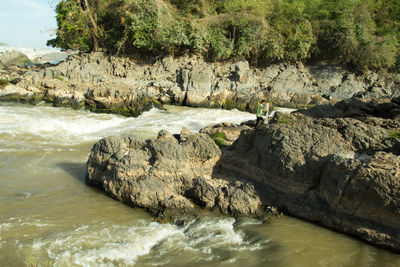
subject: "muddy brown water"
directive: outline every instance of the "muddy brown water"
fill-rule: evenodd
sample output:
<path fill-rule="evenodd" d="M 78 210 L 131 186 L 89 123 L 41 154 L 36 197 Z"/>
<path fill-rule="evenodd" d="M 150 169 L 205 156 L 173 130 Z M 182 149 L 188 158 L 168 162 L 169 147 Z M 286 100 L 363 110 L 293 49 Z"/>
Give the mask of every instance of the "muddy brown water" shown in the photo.
<path fill-rule="evenodd" d="M 197 131 L 206 125 L 224 121 L 238 122 L 253 119 L 254 115 L 237 111 L 227 111 L 170 107 L 165 111 L 154 109 L 137 118 L 129 118 L 113 115 L 90 113 L 86 111 L 50 107 L 0 103 L 0 266 L 297 266 L 400 266 L 400 255 L 376 248 L 349 237 L 291 217 L 275 218 L 266 224 L 252 219 L 240 219 L 211 215 L 202 218 L 182 227 L 170 224 L 159 224 L 141 210 L 128 207 L 106 196 L 98 190 L 85 185 L 85 164 L 92 145 L 102 137 L 117 134 L 143 137 L 154 136 L 163 128 L 177 134 L 183 126 Z"/>

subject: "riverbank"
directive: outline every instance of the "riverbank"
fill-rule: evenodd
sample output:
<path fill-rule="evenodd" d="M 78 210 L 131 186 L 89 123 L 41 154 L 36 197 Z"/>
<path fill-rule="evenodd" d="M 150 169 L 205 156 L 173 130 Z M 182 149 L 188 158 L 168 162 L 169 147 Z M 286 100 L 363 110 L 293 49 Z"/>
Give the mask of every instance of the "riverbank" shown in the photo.
<path fill-rule="evenodd" d="M 297 107 L 309 107 L 321 104 L 333 103 L 356 96 L 366 100 L 395 97 L 400 96 L 400 79 L 399 75 L 369 73 L 361 77 L 338 66 L 321 62 L 311 66 L 305 66 L 300 63 L 293 65 L 282 64 L 272 65 L 264 69 L 251 69 L 247 61 L 220 63 L 209 63 L 198 57 L 186 57 L 174 58 L 170 57 L 142 60 L 123 57 L 115 57 L 99 52 L 88 54 L 72 54 L 64 61 L 58 64 L 39 68 L 6 70 L 2 75 L 14 80 L 13 84 L 3 85 L 0 94 L 0 101 L 16 101 L 34 103 L 44 101 L 60 106 L 79 108 L 84 107 L 97 112 L 117 113 L 129 116 L 137 116 L 152 107 L 167 104 L 230 109 L 234 108 L 253 112 L 261 98 L 276 106 Z"/>
<path fill-rule="evenodd" d="M 232 158 L 226 162 L 219 159 L 228 158 L 229 153 L 219 153 L 214 143 L 208 139 L 205 149 L 209 166 L 191 166 L 192 147 L 197 147 L 197 137 L 191 140 L 191 134 L 186 134 L 186 142 L 165 133 L 160 135 L 161 141 L 153 141 L 166 151 L 160 154 L 167 155 L 172 146 L 189 156 L 183 160 L 189 161 L 193 173 L 184 172 L 180 183 L 175 183 L 173 172 L 167 177 L 175 187 L 172 194 L 163 192 L 150 199 L 150 205 L 161 205 L 165 208 L 185 209 L 194 207 L 192 202 L 232 215 L 249 214 L 259 216 L 270 203 L 290 214 L 316 222 L 336 230 L 355 235 L 370 243 L 397 251 L 398 246 L 395 226 L 380 225 L 374 218 L 355 216 L 361 204 L 353 208 L 354 200 L 349 201 L 352 208 L 344 207 L 338 223 L 335 216 L 327 219 L 327 213 L 335 213 L 340 205 L 335 200 L 342 199 L 348 185 L 348 178 L 360 173 L 361 180 L 368 176 L 368 181 L 384 175 L 384 187 L 394 188 L 393 192 L 366 190 L 361 197 L 360 203 L 370 194 L 378 195 L 376 202 L 378 217 L 389 215 L 394 221 L 399 220 L 395 200 L 398 193 L 396 172 L 387 166 L 397 166 L 397 138 L 390 135 L 400 130 L 397 121 L 399 83 L 393 75 L 381 76 L 372 73 L 366 77 L 358 77 L 338 67 L 322 64 L 309 67 L 301 65 L 274 65 L 262 70 L 250 69 L 246 62 L 219 64 L 205 62 L 198 58 L 164 58 L 150 62 L 106 56 L 102 53 L 88 54 L 75 54 L 57 65 L 24 70 L 16 84 L 3 86 L 0 98 L 4 101 L 17 101 L 37 103 L 45 101 L 58 105 L 77 108 L 86 107 L 94 111 L 136 116 L 156 105 L 166 104 L 228 108 L 236 108 L 252 111 L 262 97 L 275 104 L 293 107 L 338 103 L 337 106 L 318 106 L 309 114 L 304 113 L 302 118 L 287 118 L 277 119 L 276 130 L 262 132 L 245 129 L 241 138 L 230 147 Z M 305 150 L 295 147 L 290 143 L 274 163 L 255 167 L 251 165 L 263 158 L 274 158 L 277 154 L 263 155 L 251 140 L 258 137 L 274 139 L 278 133 L 289 136 L 297 133 L 298 144 L 307 144 Z M 137 206 L 147 207 L 146 197 L 132 194 L 107 183 L 109 195 L 118 192 L 113 197 Z M 141 151 L 157 151 L 158 147 L 138 142 L 130 138 L 115 141 L 129 153 L 131 149 Z M 326 187 L 326 194 L 321 194 L 320 182 L 329 165 L 339 176 L 325 179 L 337 182 Z M 243 159 L 252 159 L 247 165 L 254 173 L 248 176 L 234 170 L 226 181 L 226 172 L 237 169 Z M 291 209 L 286 202 L 273 203 L 281 195 L 275 192 L 281 193 L 294 203 L 309 203 L 303 210 L 298 207 Z M 250 146 L 244 150 L 260 154 L 259 159 L 235 150 L 246 135 L 251 139 L 242 142 Z M 215 167 L 220 168 L 221 180 L 211 185 L 203 176 L 212 176 Z M 176 163 L 172 156 L 159 171 L 165 176 L 164 167 L 174 170 Z M 291 183 L 301 178 L 304 170 L 312 171 L 303 184 Z M 283 139 L 276 139 L 269 151 L 274 151 L 284 145 Z M 157 157 L 150 153 L 148 171 L 154 167 Z M 108 174 L 102 175 L 94 185 L 104 186 L 103 181 L 109 179 Z M 281 178 L 291 177 L 286 188 L 280 188 Z M 264 193 L 258 196 L 259 190 L 271 193 L 274 199 L 265 198 Z M 355 217 L 356 222 L 340 221 L 347 216 Z M 384 162 L 383 167 L 377 171 L 373 162 Z M 117 168 L 126 155 L 122 155 L 115 162 Z M 295 155 L 297 150 L 299 158 L 291 161 L 288 155 Z M 387 207 L 379 203 L 386 203 L 388 195 L 392 204 Z M 342 146 L 332 146 L 331 136 Z M 339 100 L 357 96 L 349 103 Z M 99 158 L 99 164 L 93 164 L 93 171 L 103 164 Z M 203 164 L 202 151 L 196 160 Z M 364 225 L 357 220 L 369 220 L 369 225 Z M 254 183 L 246 187 L 248 179 L 253 179 Z M 278 170 L 264 170 L 274 165 Z M 361 183 L 355 190 L 364 188 L 365 184 Z M 280 133 L 281 128 L 288 130 L 286 134 Z M 189 151 L 182 150 L 182 146 L 189 146 Z M 366 104 L 367 99 L 379 99 Z M 238 174 L 240 179 L 245 178 L 245 182 L 237 181 Z M 372 169 L 364 169 L 367 162 Z M 353 120 L 340 120 L 347 116 Z M 317 150 L 322 146 L 329 150 Z M 132 166 L 124 166 L 128 171 Z M 149 193 L 157 192 L 150 188 Z M 281 127 L 282 123 L 290 126 Z M 340 189 L 343 183 L 346 187 Z M 228 165 L 237 162 L 234 166 Z"/>

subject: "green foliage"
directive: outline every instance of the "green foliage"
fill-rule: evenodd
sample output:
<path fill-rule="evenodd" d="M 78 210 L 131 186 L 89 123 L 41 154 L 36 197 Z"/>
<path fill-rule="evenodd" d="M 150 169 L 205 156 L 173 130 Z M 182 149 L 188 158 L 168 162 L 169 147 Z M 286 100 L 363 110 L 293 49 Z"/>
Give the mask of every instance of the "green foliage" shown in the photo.
<path fill-rule="evenodd" d="M 317 51 L 314 56 L 324 57 L 342 64 L 346 64 L 361 72 L 364 72 L 369 69 L 376 70 L 386 68 L 393 68 L 395 64 L 395 56 L 399 49 L 399 35 L 392 31 L 386 29 L 380 28 L 380 15 L 370 6 L 372 2 L 366 1 L 328 0 L 314 7 L 309 10 L 311 21 L 314 26 L 314 32 L 318 41 Z M 394 25 L 394 29 L 399 29 L 399 17 Z M 386 17 L 386 25 L 391 24 L 390 20 Z M 382 7 L 384 10 L 388 7 Z"/>
<path fill-rule="evenodd" d="M 176 6 L 176 7 L 179 11 L 181 15 L 185 16 L 189 16 L 201 18 L 206 16 L 209 12 L 209 8 L 208 1 L 204 0 L 170 0 L 169 2 L 174 5 Z"/>
<path fill-rule="evenodd" d="M 400 132 L 391 132 L 388 138 L 388 139 L 392 139 L 397 138 L 395 139 L 400 139 Z"/>
<path fill-rule="evenodd" d="M 236 104 L 232 101 L 233 100 L 227 99 L 223 105 L 223 109 L 224 107 L 225 109 L 230 110 L 236 108 Z"/>
<path fill-rule="evenodd" d="M 295 118 L 289 115 L 288 116 L 284 116 L 280 117 L 277 121 L 279 123 L 285 124 L 292 123 L 296 121 Z"/>
<path fill-rule="evenodd" d="M 58 80 L 62 81 L 65 79 L 63 77 L 59 75 L 55 75 L 54 78 Z"/>
<path fill-rule="evenodd" d="M 226 146 L 226 137 L 224 133 L 222 132 L 218 132 L 213 134 L 212 133 L 211 137 L 214 141 L 220 148 Z"/>
<path fill-rule="evenodd" d="M 59 47 L 63 49 L 71 49 L 85 51 L 90 51 L 93 47 L 92 42 L 92 38 L 88 24 L 88 20 L 87 16 L 83 15 L 80 5 L 80 1 L 68 0 L 63 0 L 58 3 L 56 7 L 56 11 L 57 31 L 57 37 L 53 39 L 47 41 L 47 46 Z"/>
<path fill-rule="evenodd" d="M 282 46 L 282 50 L 275 55 L 275 60 L 283 59 L 286 61 L 293 61 L 302 60 L 310 57 L 310 48 L 315 42 L 311 24 L 305 17 L 305 5 L 303 1 L 275 1 L 272 12 L 267 15 L 267 19 L 273 28 L 274 33 L 270 36 L 274 36 L 280 46 Z"/>
<path fill-rule="evenodd" d="M 219 16 L 219 18 L 210 23 L 210 29 L 208 35 L 208 40 L 210 41 L 209 50 L 209 58 L 213 60 L 226 60 L 232 58 L 250 59 L 258 56 L 260 51 L 263 37 L 267 32 L 266 26 L 261 19 L 258 18 L 251 15 L 243 14 L 234 14 L 227 16 Z"/>
<path fill-rule="evenodd" d="M 327 60 L 346 65 L 360 72 L 383 69 L 400 72 L 400 6 L 397 0 L 233 0 L 226 1 L 214 0 L 90 0 L 90 13 L 81 6 L 81 0 L 61 0 L 56 7 L 57 31 L 57 38 L 48 41 L 48 45 L 68 49 L 77 49 L 83 51 L 91 51 L 95 49 L 94 40 L 99 39 L 101 46 L 112 53 L 156 55 L 165 54 L 176 55 L 186 53 L 201 54 L 211 61 L 246 59 L 252 64 L 260 66 L 276 62 L 286 62 L 305 61 L 309 59 Z M 89 17 L 91 12 L 98 26 L 98 34 L 94 33 Z"/>

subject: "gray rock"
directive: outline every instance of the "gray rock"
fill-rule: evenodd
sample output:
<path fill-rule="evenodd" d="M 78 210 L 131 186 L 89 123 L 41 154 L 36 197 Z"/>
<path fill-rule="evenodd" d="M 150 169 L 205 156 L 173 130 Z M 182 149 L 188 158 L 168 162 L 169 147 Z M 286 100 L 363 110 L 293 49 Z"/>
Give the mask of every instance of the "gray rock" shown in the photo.
<path fill-rule="evenodd" d="M 185 89 L 186 87 L 187 92 L 186 103 L 188 105 L 198 105 L 204 102 L 211 93 L 212 69 L 208 66 L 203 66 L 196 68 L 190 72 L 184 71 L 183 85 Z"/>
<path fill-rule="evenodd" d="M 23 63 L 25 61 L 29 61 L 29 58 L 24 54 L 23 53 L 16 50 L 11 50 L 13 51 L 4 51 L 0 56 L 0 64 L 7 65 L 14 65 Z"/>
<path fill-rule="evenodd" d="M 391 132 L 396 131 L 400 123 L 398 119 L 373 117 L 367 114 L 379 114 L 379 104 L 367 103 L 363 106 L 356 101 L 336 105 L 339 115 L 332 118 L 315 118 L 296 113 L 292 115 L 295 119 L 287 123 L 271 123 L 269 127 L 256 130 L 244 130 L 234 144 L 223 153 L 215 168 L 226 177 L 241 177 L 255 183 L 262 204 L 274 206 L 290 214 L 357 237 L 369 243 L 396 251 L 400 251 L 400 162 L 398 140 L 388 138 Z M 353 105 L 351 112 L 346 109 Z M 357 115 L 353 119 L 350 114 Z M 357 112 L 357 106 L 361 109 Z"/>
<path fill-rule="evenodd" d="M 176 138 L 164 130 L 159 132 L 158 139 L 143 141 L 128 137 L 112 137 L 104 138 L 94 145 L 87 163 L 86 181 L 90 185 L 101 187 L 112 197 L 130 205 L 147 209 L 153 214 L 164 219 L 171 216 L 171 210 L 187 213 L 195 211 L 195 203 L 208 209 L 218 210 L 223 213 L 239 216 L 244 214 L 258 216 L 263 216 L 265 213 L 260 199 L 255 192 L 255 186 L 248 182 L 241 182 L 237 179 L 229 181 L 214 175 L 214 167 L 221 154 L 220 150 L 213 140 L 206 135 L 192 132 L 182 129 L 181 137 Z"/>
<path fill-rule="evenodd" d="M 359 77 L 337 66 L 320 63 L 309 67 L 301 64 L 289 65 L 282 64 L 269 66 L 264 69 L 251 69 L 248 62 L 244 61 L 225 63 L 209 63 L 197 57 L 186 57 L 176 58 L 168 57 L 146 62 L 128 58 L 111 56 L 98 52 L 89 54 L 72 54 L 65 60 L 54 66 L 31 67 L 34 69 L 14 69 L 7 67 L 5 73 L 1 72 L 0 78 L 19 78 L 18 86 L 26 90 L 31 87 L 37 88 L 41 95 L 52 95 L 49 91 L 58 92 L 57 98 L 66 98 L 74 96 L 76 92 L 83 93 L 85 106 L 96 111 L 114 112 L 126 115 L 139 115 L 141 112 L 131 112 L 132 105 L 138 105 L 138 101 L 145 98 L 157 102 L 183 105 L 230 108 L 235 107 L 254 111 L 260 99 L 266 99 L 276 105 L 295 107 L 307 105 L 332 104 L 350 97 L 357 96 L 366 99 L 400 96 L 400 79 L 395 75 L 388 74 L 381 76 L 371 72 L 365 77 Z M 47 97 L 46 101 L 52 102 L 55 98 Z"/>
<path fill-rule="evenodd" d="M 183 129 L 178 137 L 161 130 L 157 139 L 144 141 L 129 137 L 108 137 L 95 144 L 87 162 L 87 182 L 102 188 L 111 196 L 130 205 L 145 208 L 163 219 L 172 219 L 181 210 L 184 214 L 194 212 L 197 206 L 235 216 L 246 215 L 261 217 L 270 212 L 277 214 L 280 209 L 290 214 L 357 237 L 369 243 L 400 252 L 400 142 L 395 138 L 389 138 L 390 133 L 400 128 L 398 99 L 383 103 L 375 102 L 364 103 L 355 98 L 324 108 L 335 110 L 328 119 L 321 116 L 321 109 L 312 109 L 307 113 L 292 113 L 290 119 L 282 123 L 273 122 L 256 130 L 245 125 L 240 126 L 224 123 L 206 128 L 201 131 L 210 135 L 217 131 L 224 132 L 234 140 L 231 146 L 221 151 L 207 135 Z M 394 110 L 388 118 L 387 109 Z"/>

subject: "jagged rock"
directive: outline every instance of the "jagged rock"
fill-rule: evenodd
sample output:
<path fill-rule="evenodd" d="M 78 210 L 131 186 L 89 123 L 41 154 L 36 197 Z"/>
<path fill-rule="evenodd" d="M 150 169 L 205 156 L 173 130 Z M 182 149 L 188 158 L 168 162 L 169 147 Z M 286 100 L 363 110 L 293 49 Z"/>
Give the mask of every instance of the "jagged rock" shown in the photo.
<path fill-rule="evenodd" d="M 33 62 L 42 64 L 45 63 L 57 64 L 62 61 L 66 59 L 68 55 L 64 52 L 53 52 L 34 58 Z"/>
<path fill-rule="evenodd" d="M 83 102 L 88 108 L 100 111 L 105 106 L 104 112 L 119 112 L 126 115 L 137 114 L 132 112 L 126 112 L 134 102 L 143 98 L 150 99 L 167 104 L 229 108 L 237 108 L 254 112 L 260 99 L 266 99 L 276 105 L 295 107 L 303 105 L 316 105 L 336 102 L 354 96 L 369 98 L 395 97 L 400 95 L 400 78 L 395 75 L 378 76 L 371 72 L 365 77 L 359 77 L 337 66 L 322 63 L 309 67 L 301 64 L 289 65 L 282 64 L 269 66 L 264 69 L 252 69 L 246 61 L 222 63 L 209 63 L 198 57 L 163 58 L 146 61 L 124 57 L 111 56 L 100 52 L 88 54 L 80 53 L 72 54 L 65 60 L 55 66 L 49 65 L 45 68 L 36 68 L 24 70 L 16 76 L 14 71 L 8 68 L 12 73 L 1 73 L 0 78 L 5 77 L 20 78 L 18 86 L 25 89 L 32 86 L 42 91 L 40 95 L 49 95 L 48 91 L 53 90 L 66 93 L 57 97 L 64 99 L 72 96 L 77 91 L 82 92 L 85 98 Z"/>
<path fill-rule="evenodd" d="M 358 99 L 351 99 L 336 104 L 290 114 L 290 120 L 274 120 L 268 125 L 256 129 L 243 125 L 239 126 L 226 123 L 204 128 L 202 132 L 212 135 L 216 131 L 224 132 L 235 141 L 221 152 L 212 140 L 204 134 L 195 134 L 184 128 L 179 136 L 161 130 L 156 140 L 141 141 L 130 137 L 111 137 L 100 140 L 93 148 L 87 163 L 87 182 L 102 188 L 113 197 L 131 205 L 142 207 L 163 218 L 174 218 L 179 210 L 190 214 L 197 205 L 209 209 L 236 216 L 243 215 L 263 216 L 268 212 L 284 211 L 290 214 L 357 237 L 372 244 L 400 252 L 400 140 L 390 137 L 392 132 L 398 131 L 400 127 L 398 99 L 383 103 L 373 102 L 364 103 Z M 335 110 L 327 113 L 328 117 L 321 116 L 324 109 Z M 394 110 L 388 115 L 383 110 Z"/>
<path fill-rule="evenodd" d="M 181 213 L 194 212 L 195 207 L 194 203 L 209 209 L 215 209 L 227 214 L 238 215 L 245 214 L 259 216 L 264 214 L 261 202 L 255 191 L 255 187 L 250 183 L 244 183 L 236 179 L 229 181 L 213 175 L 215 163 L 221 155 L 221 151 L 211 138 L 204 134 L 193 133 L 184 128 L 178 139 L 164 130 L 159 132 L 157 139 L 144 141 L 129 137 L 107 137 L 95 144 L 88 159 L 86 180 L 88 184 L 101 187 L 112 197 L 130 205 L 147 209 L 155 215 L 167 217 L 175 213 Z"/>
<path fill-rule="evenodd" d="M 321 118 L 320 113 L 315 118 L 303 115 L 299 112 L 291 114 L 295 119 L 284 123 L 273 123 L 266 127 L 255 130 L 251 129 L 242 131 L 240 137 L 222 155 L 214 168 L 227 177 L 240 177 L 248 179 L 257 184 L 257 191 L 263 205 L 271 205 L 283 210 L 292 215 L 312 221 L 338 231 L 353 235 L 372 244 L 400 252 L 400 153 L 398 139 L 389 138 L 391 132 L 400 130 L 400 122 L 391 118 L 379 117 L 379 104 L 371 102 L 362 104 L 355 99 L 334 105 L 338 115 L 331 118 Z M 349 107 L 353 107 L 349 113 Z"/>
<path fill-rule="evenodd" d="M 220 123 L 222 124 L 217 124 L 212 126 L 208 126 L 200 130 L 200 133 L 204 133 L 210 136 L 211 136 L 218 133 L 223 133 L 225 137 L 226 143 L 226 145 L 229 145 L 233 143 L 239 136 L 242 130 L 246 129 L 250 129 L 250 126 L 246 125 L 237 126 L 237 125 L 229 123 Z"/>

